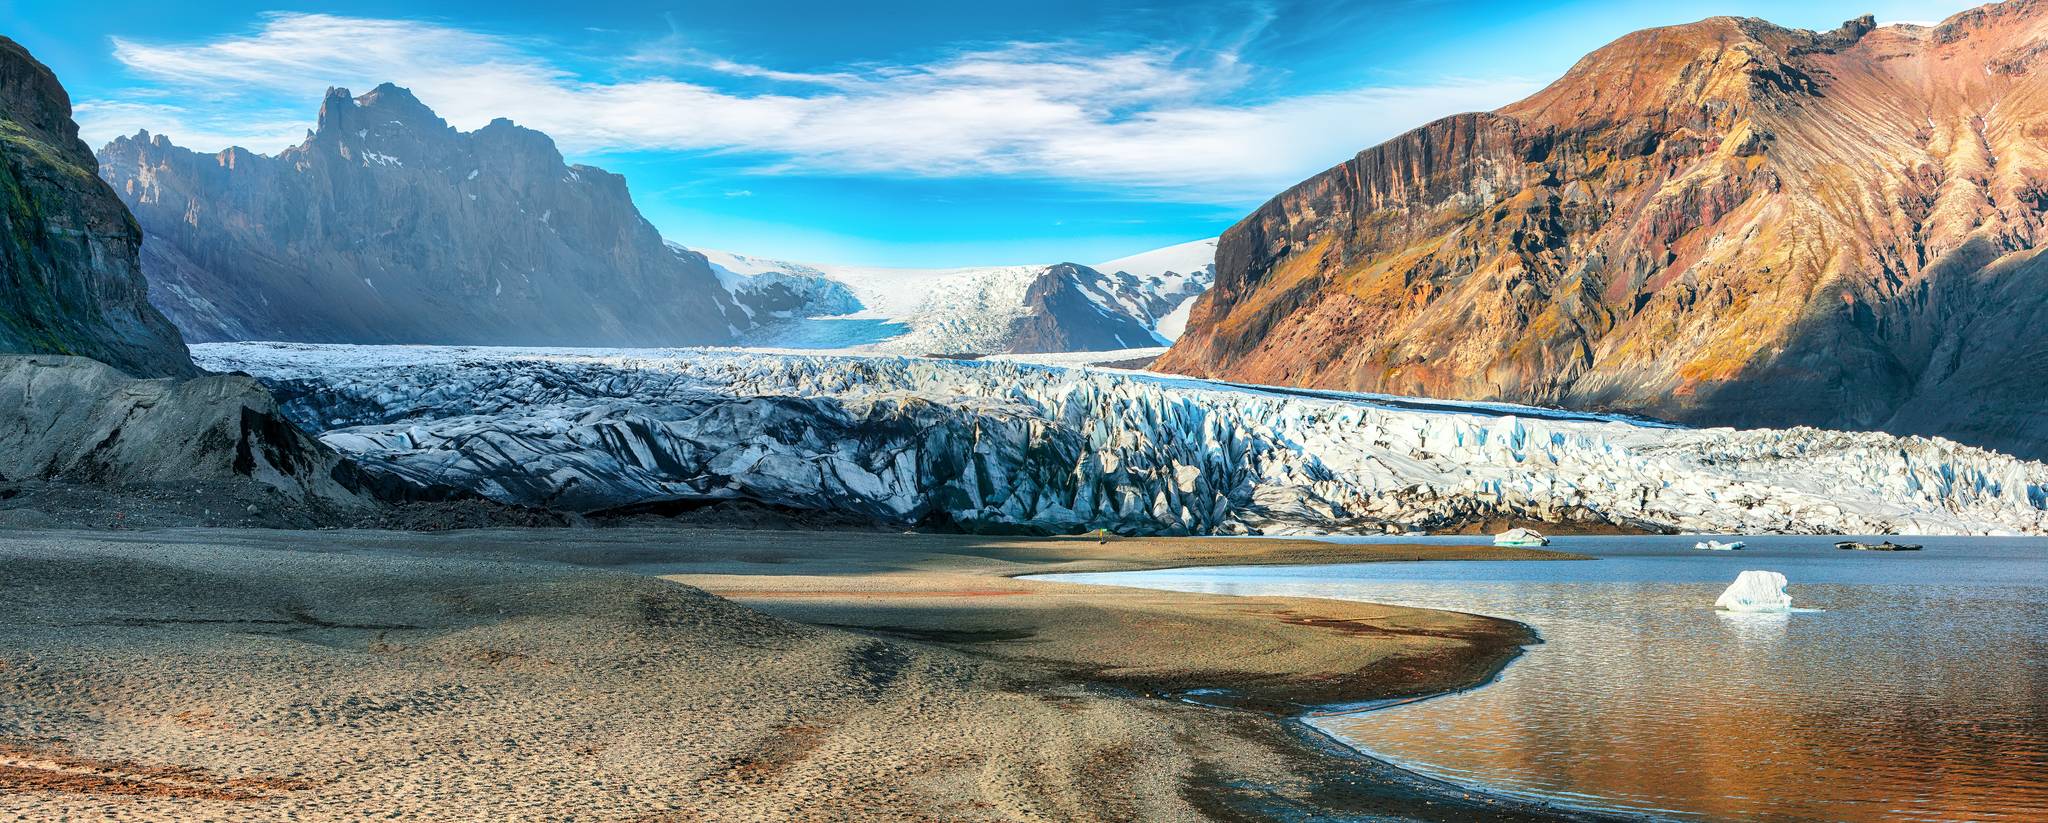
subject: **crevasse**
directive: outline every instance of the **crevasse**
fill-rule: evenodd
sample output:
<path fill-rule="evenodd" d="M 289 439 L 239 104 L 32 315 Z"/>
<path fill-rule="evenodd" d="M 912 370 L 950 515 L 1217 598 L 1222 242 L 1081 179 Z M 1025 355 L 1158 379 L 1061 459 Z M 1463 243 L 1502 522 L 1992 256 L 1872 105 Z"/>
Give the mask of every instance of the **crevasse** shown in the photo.
<path fill-rule="evenodd" d="M 207 369 L 248 371 L 277 390 L 288 414 L 371 471 L 400 482 L 471 490 L 499 500 L 589 511 L 670 499 L 743 499 L 969 529 L 1069 532 L 1104 527 L 1134 533 L 1338 533 L 1437 528 L 1501 516 L 1729 533 L 2037 534 L 2048 530 L 2048 466 L 1935 438 L 1814 430 L 1681 429 L 1646 421 L 1514 406 L 1257 388 L 1129 372 L 897 357 L 772 355 L 728 350 L 593 350 L 216 344 L 193 347 Z"/>

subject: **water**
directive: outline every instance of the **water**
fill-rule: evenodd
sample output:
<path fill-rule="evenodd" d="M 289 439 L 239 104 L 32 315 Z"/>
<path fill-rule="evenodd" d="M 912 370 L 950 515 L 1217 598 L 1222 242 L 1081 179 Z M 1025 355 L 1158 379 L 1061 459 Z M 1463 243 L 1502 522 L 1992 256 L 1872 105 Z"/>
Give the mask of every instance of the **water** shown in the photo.
<path fill-rule="evenodd" d="M 1965 820 L 2048 820 L 2048 539 L 1915 538 L 1927 548 L 1919 553 L 1846 552 L 1822 538 L 1752 537 L 1745 552 L 1704 552 L 1689 548 L 1697 538 L 1565 538 L 1552 547 L 1601 557 L 1591 562 L 1441 562 L 1183 570 L 1107 575 L 1066 575 L 1061 579 L 1203 592 L 1311 596 L 1440 608 L 1512 618 L 1534 626 L 1546 638 L 1486 687 L 1380 710 L 1322 718 L 1316 724 L 1366 751 L 1434 776 L 1508 793 L 1683 819 L 1786 821 Z M 1817 613 L 1735 615 L 1711 609 L 1715 597 L 1745 568 L 1786 573 L 1794 605 Z"/>

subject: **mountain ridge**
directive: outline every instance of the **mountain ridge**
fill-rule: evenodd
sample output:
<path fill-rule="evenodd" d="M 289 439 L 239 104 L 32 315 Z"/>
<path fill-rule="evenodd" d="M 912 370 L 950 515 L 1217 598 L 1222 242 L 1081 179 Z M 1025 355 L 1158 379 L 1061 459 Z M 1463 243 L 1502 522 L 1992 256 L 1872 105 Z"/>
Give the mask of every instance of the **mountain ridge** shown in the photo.
<path fill-rule="evenodd" d="M 624 178 L 591 166 L 567 164 L 548 136 L 500 118 L 470 133 L 456 130 L 405 89 L 387 82 L 360 96 L 332 87 L 322 99 L 317 125 L 301 144 L 269 157 L 235 147 L 210 155 L 182 149 L 160 134 L 118 138 L 100 151 L 102 170 L 147 232 L 142 261 L 161 306 L 195 341 L 256 338 L 330 342 L 597 345 L 678 345 L 728 342 L 749 321 L 700 257 L 671 250 L 633 205 Z"/>
<path fill-rule="evenodd" d="M 801 263 L 700 248 L 735 295 L 759 295 L 754 302 L 780 308 L 777 320 L 864 324 L 862 336 L 827 347 L 918 354 L 982 355 L 1125 350 L 1158 346 L 1172 338 L 1160 330 L 1207 286 L 1212 265 L 1205 260 L 1211 241 L 1196 241 L 1146 252 L 1094 267 L 1073 263 L 920 269 Z M 789 330 L 770 325 L 752 340 L 767 348 L 785 348 Z"/>

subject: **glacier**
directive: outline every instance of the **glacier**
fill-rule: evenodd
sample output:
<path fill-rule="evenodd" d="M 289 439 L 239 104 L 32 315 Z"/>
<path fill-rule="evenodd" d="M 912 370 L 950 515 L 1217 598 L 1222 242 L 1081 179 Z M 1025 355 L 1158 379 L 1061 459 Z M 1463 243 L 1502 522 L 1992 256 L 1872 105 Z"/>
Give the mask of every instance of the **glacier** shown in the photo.
<path fill-rule="evenodd" d="M 731 349 L 597 350 L 230 343 L 192 346 L 195 361 L 212 370 L 247 372 L 276 391 L 286 414 L 380 478 L 417 487 L 469 491 L 507 502 L 589 512 L 670 500 L 740 500 L 853 513 L 885 522 L 971 530 L 1068 533 L 1099 528 L 1134 534 L 1298 534 L 1406 532 L 1505 518 L 1688 532 L 1835 534 L 2042 534 L 2048 531 L 2048 466 L 1935 438 L 1814 430 L 1685 429 L 1654 421 L 1509 405 L 1258 387 L 1117 370 L 891 356 L 773 354 Z"/>
<path fill-rule="evenodd" d="M 678 254 L 701 255 L 739 305 L 774 307 L 763 330 L 742 341 L 750 347 L 831 349 L 849 353 L 922 354 L 985 354 L 1050 351 L 1019 329 L 1036 315 L 1076 329 L 1100 325 L 1122 333 L 1111 343 L 1093 339 L 1084 349 L 1117 349 L 1165 344 L 1180 335 L 1195 299 L 1213 283 L 1216 237 L 1113 260 L 1096 267 L 1068 263 L 925 269 L 799 263 L 669 243 Z M 1079 302 L 1068 302 L 1062 315 L 1044 303 L 1054 284 L 1071 291 Z"/>

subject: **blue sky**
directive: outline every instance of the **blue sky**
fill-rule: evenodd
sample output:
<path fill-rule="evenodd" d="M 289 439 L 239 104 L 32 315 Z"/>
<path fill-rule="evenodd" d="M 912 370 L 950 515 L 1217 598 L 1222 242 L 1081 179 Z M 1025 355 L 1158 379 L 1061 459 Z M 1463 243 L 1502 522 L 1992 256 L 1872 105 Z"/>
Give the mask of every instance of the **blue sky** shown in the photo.
<path fill-rule="evenodd" d="M 338 14 L 315 4 L 229 0 L 98 0 L 89 15 L 60 0 L 0 0 L 0 31 L 28 46 L 66 82 L 90 143 L 145 127 L 197 150 L 239 144 L 267 154 L 299 141 L 330 84 L 362 92 L 385 80 L 406 86 L 458 127 L 471 130 L 499 115 L 552 134 L 570 158 L 626 174 L 640 209 L 673 241 L 784 259 L 877 265 L 938 266 L 1100 260 L 1218 233 L 1271 194 L 1366 147 L 1442 114 L 1500 106 L 1543 85 L 1588 51 L 1634 29 L 1724 14 L 1761 16 L 1786 25 L 1823 29 L 1868 11 L 1883 21 L 1933 21 L 1976 4 L 1965 0 L 1871 0 L 1777 3 L 1722 0 L 1508 2 L 1428 0 L 1237 0 L 1183 3 L 719 0 L 712 2 L 399 2 L 358 0 Z"/>

